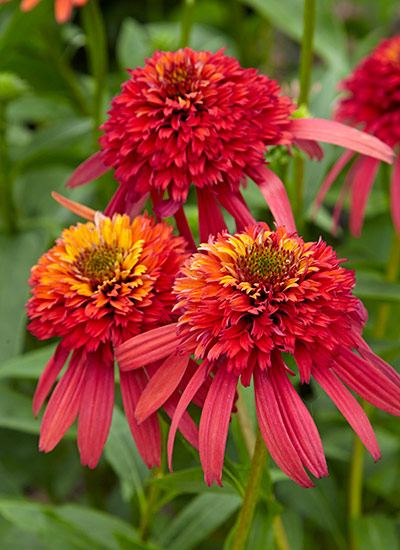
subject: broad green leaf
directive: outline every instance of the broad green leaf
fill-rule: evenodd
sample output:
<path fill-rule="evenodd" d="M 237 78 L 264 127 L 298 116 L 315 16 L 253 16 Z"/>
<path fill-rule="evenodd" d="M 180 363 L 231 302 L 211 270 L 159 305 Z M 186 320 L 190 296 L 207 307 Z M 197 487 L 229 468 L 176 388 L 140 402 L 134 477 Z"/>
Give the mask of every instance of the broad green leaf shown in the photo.
<path fill-rule="evenodd" d="M 237 495 L 227 495 L 205 494 L 197 497 L 178 514 L 173 520 L 169 526 L 162 534 L 158 542 L 161 546 L 165 546 L 169 550 L 189 550 L 193 548 L 227 520 L 240 506 L 242 501 Z"/>
<path fill-rule="evenodd" d="M 0 548 L 7 550 L 45 550 L 43 544 L 39 541 L 35 535 L 23 531 L 10 522 L 0 517 Z"/>
<path fill-rule="evenodd" d="M 144 482 L 149 475 L 149 471 L 141 458 L 137 449 L 126 419 L 118 407 L 114 407 L 112 423 L 104 453 L 105 458 L 110 464 L 118 476 L 120 481 L 122 494 L 125 500 L 129 501 L 136 494 L 141 508 L 144 504 L 144 493 L 143 486 Z"/>
<path fill-rule="evenodd" d="M 151 48 L 149 43 L 150 39 L 145 26 L 140 24 L 132 18 L 125 18 L 122 24 L 117 43 L 117 57 L 119 65 L 122 70 L 129 68 L 135 68 L 144 64 L 144 58 L 148 55 Z"/>
<path fill-rule="evenodd" d="M 5 361 L 0 364 L 0 379 L 5 378 L 20 378 L 36 380 L 38 379 L 47 363 L 52 356 L 56 348 L 56 345 L 51 345 L 44 348 L 38 349 L 16 357 L 14 357 Z"/>
<path fill-rule="evenodd" d="M 400 284 L 386 281 L 382 277 L 377 274 L 373 273 L 358 271 L 356 274 L 356 285 L 354 289 L 354 294 L 363 299 L 375 300 L 389 302 L 400 303 Z"/>
<path fill-rule="evenodd" d="M 357 520 L 353 520 L 352 525 L 357 543 L 357 550 L 399 550 L 399 539 L 395 521 L 386 517 L 377 515 L 375 516 L 365 516 Z"/>

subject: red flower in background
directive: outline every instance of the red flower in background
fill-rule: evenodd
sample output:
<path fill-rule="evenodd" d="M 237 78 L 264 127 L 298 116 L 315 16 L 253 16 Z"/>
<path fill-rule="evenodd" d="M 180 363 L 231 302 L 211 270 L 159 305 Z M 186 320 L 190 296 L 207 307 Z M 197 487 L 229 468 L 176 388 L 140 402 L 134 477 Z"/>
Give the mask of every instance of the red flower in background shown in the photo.
<path fill-rule="evenodd" d="M 364 411 L 345 385 L 375 406 L 392 414 L 400 415 L 400 375 L 372 352 L 361 336 L 366 320 L 366 312 L 362 304 L 351 292 L 355 284 L 353 272 L 342 268 L 335 252 L 321 240 L 309 243 L 279 227 L 273 232 L 263 223 L 232 236 L 226 233 L 211 239 L 186 261 L 176 280 L 177 309 L 182 311 L 178 323 L 132 338 L 117 348 L 116 353 L 120 368 L 124 372 L 139 368 L 148 361 L 149 352 L 161 358 L 165 353 L 157 341 L 162 329 L 163 343 L 169 354 L 177 347 L 175 358 L 170 357 L 170 378 L 160 394 L 156 374 L 144 391 L 136 410 L 136 416 L 140 423 L 154 412 L 178 385 L 184 369 L 179 367 L 183 357 L 193 353 L 196 359 L 202 361 L 186 386 L 172 420 L 168 444 L 169 461 L 171 465 L 174 436 L 181 417 L 197 390 L 207 380 L 211 382 L 202 411 L 199 430 L 199 452 L 207 484 L 220 483 L 228 428 L 235 392 L 239 379 L 244 386 L 248 386 L 253 376 L 258 423 L 266 445 L 272 457 L 285 473 L 302 486 L 307 487 L 313 485 L 304 468 L 317 477 L 328 475 L 321 441 L 312 417 L 287 376 L 294 375 L 282 358 L 282 352 L 292 354 L 297 364 L 301 381 L 309 383 L 311 375 L 333 400 L 376 460 L 381 456 L 374 432 Z"/>
<path fill-rule="evenodd" d="M 105 213 L 140 211 L 142 198 L 150 194 L 157 214 L 164 218 L 177 213 L 178 228 L 183 226 L 182 203 L 186 200 L 190 185 L 194 183 L 198 195 L 200 238 L 205 241 L 210 233 L 215 234 L 226 228 L 218 203 L 234 216 L 239 229 L 255 222 L 238 190 L 247 176 L 251 177 L 259 186 L 276 220 L 290 230 L 296 230 L 285 188 L 278 177 L 267 168 L 264 156 L 268 146 L 296 144 L 312 156 L 321 157 L 322 151 L 314 139 L 335 143 L 390 162 L 392 150 L 375 139 L 334 122 L 315 119 L 290 119 L 295 107 L 290 98 L 281 95 L 278 83 L 252 69 L 243 69 L 235 59 L 220 52 L 195 51 L 186 48 L 173 52 L 155 52 L 151 59 L 147 59 L 144 67 L 129 71 L 131 78 L 123 84 L 121 94 L 113 99 L 109 118 L 102 127 L 104 134 L 100 139 L 102 149 L 77 169 L 67 183 L 71 188 L 93 179 L 113 167 L 120 186 Z"/>
<path fill-rule="evenodd" d="M 55 0 L 55 16 L 58 23 L 64 23 L 70 19 L 72 13 L 73 7 L 79 7 L 85 5 L 89 0 Z M 42 0 L 21 0 L 21 11 L 30 11 Z M 9 1 L 11 0 L 0 0 L 0 3 Z"/>
<path fill-rule="evenodd" d="M 172 290 L 174 278 L 186 255 L 184 239 L 172 235 L 172 228 L 147 216 L 139 216 L 131 222 L 127 216 L 116 214 L 112 219 L 96 213 L 92 222 L 71 227 L 65 230 L 52 249 L 41 257 L 37 265 L 32 268 L 30 283 L 32 295 L 27 305 L 30 331 L 40 339 L 61 337 L 61 341 L 39 380 L 34 398 L 33 409 L 36 416 L 72 351 L 67 369 L 50 397 L 42 421 L 39 448 L 46 452 L 51 451 L 59 442 L 78 414 L 78 443 L 82 464 L 95 467 L 100 457 L 109 432 L 114 401 L 114 347 L 133 336 L 170 322 L 175 318 L 171 310 L 175 299 Z M 161 364 L 155 360 L 147 368 L 120 374 L 121 391 L 127 418 L 139 451 L 149 467 L 160 464 L 161 443 L 160 430 L 157 415 L 151 415 L 141 426 L 137 425 L 134 412 L 138 400 L 149 379 Z M 179 428 L 193 445 L 197 446 L 197 429 L 188 414 Z M 178 392 L 167 404 L 165 410 L 172 415 L 178 399 Z"/>
<path fill-rule="evenodd" d="M 364 131 L 372 134 L 395 149 L 397 153 L 400 140 L 400 35 L 383 40 L 371 54 L 360 62 L 351 75 L 340 83 L 339 89 L 347 93 L 339 103 L 335 113 L 336 120 L 350 123 L 355 126 L 360 126 Z M 346 194 L 351 189 L 350 226 L 352 233 L 359 237 L 362 228 L 367 201 L 379 166 L 379 160 L 361 156 L 356 159 L 351 167 L 335 211 L 335 229 Z M 400 170 L 398 154 L 391 178 L 391 211 L 396 230 L 400 235 Z M 328 175 L 318 195 L 316 205 L 320 206 L 326 193 L 339 173 L 355 154 L 347 152 L 339 160 Z"/>

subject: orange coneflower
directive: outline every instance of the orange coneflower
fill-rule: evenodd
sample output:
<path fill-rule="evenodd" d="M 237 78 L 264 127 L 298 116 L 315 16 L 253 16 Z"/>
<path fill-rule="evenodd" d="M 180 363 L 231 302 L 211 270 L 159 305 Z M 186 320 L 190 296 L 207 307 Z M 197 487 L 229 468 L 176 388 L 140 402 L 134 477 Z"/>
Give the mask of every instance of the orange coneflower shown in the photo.
<path fill-rule="evenodd" d="M 82 6 L 88 2 L 88 0 L 55 0 L 55 16 L 58 23 L 64 23 L 70 19 L 72 13 L 73 7 L 77 7 Z M 41 0 L 21 0 L 21 11 L 29 11 L 33 9 Z M 0 0 L 0 3 L 5 2 L 11 0 Z"/>

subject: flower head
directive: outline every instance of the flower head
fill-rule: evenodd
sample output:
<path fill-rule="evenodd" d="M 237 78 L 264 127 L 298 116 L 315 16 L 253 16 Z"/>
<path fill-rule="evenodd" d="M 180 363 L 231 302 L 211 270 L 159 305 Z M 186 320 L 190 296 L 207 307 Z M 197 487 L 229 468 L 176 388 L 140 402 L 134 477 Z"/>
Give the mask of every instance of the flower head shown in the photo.
<path fill-rule="evenodd" d="M 226 233 L 211 239 L 185 262 L 176 280 L 177 309 L 181 313 L 176 327 L 179 354 L 194 354 L 195 358 L 202 361 L 183 394 L 172 422 L 169 439 L 169 456 L 171 461 L 174 436 L 179 416 L 185 409 L 193 394 L 204 379 L 211 378 L 210 388 L 202 410 L 199 435 L 200 456 L 208 485 L 215 480 L 220 484 L 225 444 L 234 393 L 240 378 L 242 384 L 248 386 L 253 376 L 258 421 L 266 445 L 275 461 L 290 477 L 303 486 L 312 485 L 304 466 L 316 477 L 327 475 L 324 453 L 318 432 L 310 414 L 289 380 L 288 375 L 295 375 L 285 363 L 281 353 L 292 354 L 297 364 L 301 381 L 309 383 L 311 375 L 332 398 L 375 458 L 379 458 L 379 450 L 373 431 L 363 410 L 341 381 L 376 406 L 393 414 L 400 414 L 400 376 L 371 352 L 361 335 L 366 319 L 366 313 L 361 303 L 351 292 L 355 284 L 354 273 L 343 268 L 335 252 L 322 241 L 308 242 L 281 227 L 272 232 L 265 224 L 259 224 L 233 236 Z M 136 337 L 119 347 L 117 354 L 121 369 L 128 370 L 131 366 L 130 352 L 141 338 Z M 151 390 L 150 383 L 144 394 L 145 407 L 140 400 L 135 414 L 140 421 L 147 417 Z"/>
<path fill-rule="evenodd" d="M 269 145 L 288 145 L 294 143 L 313 156 L 322 156 L 322 150 L 313 140 L 320 139 L 349 147 L 390 161 L 390 149 L 370 136 L 360 140 L 359 133 L 333 122 L 316 119 L 291 119 L 295 107 L 290 98 L 281 95 L 278 83 L 252 69 L 242 68 L 237 60 L 224 54 L 222 50 L 215 53 L 184 48 L 175 52 L 155 52 L 142 68 L 130 70 L 130 79 L 123 84 L 121 94 L 113 99 L 109 117 L 102 127 L 104 134 L 100 139 L 102 149 L 78 168 L 67 183 L 73 187 L 91 180 L 113 167 L 120 186 L 106 211 L 109 215 L 116 211 L 129 211 L 140 198 L 150 193 L 156 211 L 162 218 L 175 214 L 186 199 L 190 185 L 194 184 L 198 195 L 200 236 L 202 240 L 207 240 L 209 234 L 216 234 L 226 228 L 219 206 L 223 207 L 234 216 L 237 226 L 242 229 L 254 221 L 238 189 L 247 176 L 251 177 L 259 186 L 278 223 L 290 230 L 296 230 L 288 198 L 282 182 L 267 168 L 264 156 Z"/>
<path fill-rule="evenodd" d="M 55 0 L 55 16 L 58 23 L 64 23 L 71 18 L 72 11 L 75 6 L 77 7 L 82 6 L 86 4 L 88 0 Z M 22 0 L 21 5 L 21 11 L 30 11 L 42 0 Z M 11 0 L 0 0 L 0 3 L 9 1 Z"/>
<path fill-rule="evenodd" d="M 30 321 L 29 330 L 40 339 L 62 337 L 57 350 L 41 377 L 34 399 L 34 412 L 37 414 L 70 353 L 73 353 L 66 371 L 51 397 L 43 418 L 40 441 L 40 450 L 49 451 L 59 442 L 79 412 L 78 441 L 82 463 L 94 467 L 99 459 L 109 431 L 114 398 L 114 347 L 130 337 L 167 323 L 174 319 L 172 311 L 174 297 L 171 291 L 174 278 L 186 255 L 184 239 L 172 235 L 172 228 L 147 216 L 139 216 L 131 222 L 128 216 L 116 214 L 111 219 L 96 212 L 93 221 L 65 229 L 53 248 L 41 257 L 37 265 L 33 267 L 29 283 L 32 288 L 32 296 L 27 305 Z M 141 453 L 148 464 L 152 465 L 159 462 L 160 445 L 158 420 L 154 415 L 144 429 L 138 429 L 134 416 L 134 406 L 148 380 L 145 371 L 141 369 L 135 373 L 121 374 L 120 383 L 127 417 Z"/>
<path fill-rule="evenodd" d="M 395 149 L 397 153 L 400 140 L 400 35 L 382 41 L 372 52 L 359 63 L 351 74 L 339 84 L 339 89 L 346 93 L 339 102 L 335 113 L 335 120 L 361 127 L 364 131 L 372 134 Z M 334 215 L 334 231 L 336 228 L 346 193 L 351 189 L 350 218 L 350 228 L 353 234 L 360 236 L 367 202 L 379 165 L 379 160 L 361 156 L 356 159 L 349 171 L 341 196 L 338 201 Z M 400 171 L 398 155 L 391 178 L 391 212 L 396 229 L 400 235 Z M 321 204 L 326 193 L 338 174 L 354 155 L 347 152 L 335 165 L 326 179 L 317 198 L 317 207 Z"/>

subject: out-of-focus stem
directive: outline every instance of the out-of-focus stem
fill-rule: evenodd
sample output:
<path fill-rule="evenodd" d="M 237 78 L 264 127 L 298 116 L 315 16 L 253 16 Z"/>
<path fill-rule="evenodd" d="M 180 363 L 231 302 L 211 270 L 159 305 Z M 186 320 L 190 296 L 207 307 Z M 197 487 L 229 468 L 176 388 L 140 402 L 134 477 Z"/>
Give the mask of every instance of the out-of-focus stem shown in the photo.
<path fill-rule="evenodd" d="M 3 223 L 4 232 L 10 235 L 17 232 L 17 215 L 12 193 L 12 182 L 9 169 L 10 165 L 8 154 L 8 148 L 6 134 L 6 104 L 0 102 L 0 206 Z"/>
<path fill-rule="evenodd" d="M 393 236 L 392 246 L 389 259 L 387 271 L 387 282 L 394 282 L 398 279 L 400 264 L 400 237 L 394 229 Z M 381 338 L 384 336 L 390 312 L 390 304 L 382 304 L 378 310 L 374 333 L 376 338 Z"/>
<path fill-rule="evenodd" d="M 183 48 L 189 45 L 191 31 L 193 23 L 193 13 L 195 2 L 195 0 L 183 0 L 182 12 L 181 25 L 181 30 L 180 47 Z"/>

